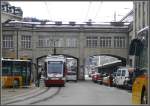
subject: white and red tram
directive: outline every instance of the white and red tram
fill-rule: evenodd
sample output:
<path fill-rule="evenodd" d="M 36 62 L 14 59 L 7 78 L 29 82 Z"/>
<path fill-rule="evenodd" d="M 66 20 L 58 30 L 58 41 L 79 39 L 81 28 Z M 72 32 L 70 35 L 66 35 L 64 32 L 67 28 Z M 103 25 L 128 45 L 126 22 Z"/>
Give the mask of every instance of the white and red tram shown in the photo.
<path fill-rule="evenodd" d="M 65 86 L 67 69 L 66 62 L 66 58 L 64 56 L 60 55 L 50 55 L 46 57 L 44 66 L 45 68 L 45 79 L 44 77 L 45 86 L 58 85 Z"/>

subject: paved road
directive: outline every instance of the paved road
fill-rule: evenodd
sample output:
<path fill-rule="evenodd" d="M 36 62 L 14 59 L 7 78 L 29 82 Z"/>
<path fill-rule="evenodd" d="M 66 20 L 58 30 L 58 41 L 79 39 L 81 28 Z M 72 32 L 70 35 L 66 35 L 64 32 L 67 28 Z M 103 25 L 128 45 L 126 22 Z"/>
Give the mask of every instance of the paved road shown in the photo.
<path fill-rule="evenodd" d="M 118 105 L 131 105 L 131 93 L 127 92 L 129 91 L 119 89 L 112 87 L 105 86 L 103 85 L 99 85 L 94 83 L 90 81 L 84 81 L 86 82 L 81 82 L 75 83 L 71 82 L 67 84 L 65 88 L 62 88 L 58 95 L 57 95 L 53 98 L 50 99 L 46 101 L 42 101 L 42 102 L 35 104 L 38 105 L 46 105 L 48 104 L 53 105 L 57 104 L 58 105 L 104 105 L 113 105 L 111 104 Z"/>
<path fill-rule="evenodd" d="M 18 98 L 16 98 L 6 103 L 6 104 L 21 105 L 33 105 L 31 104 L 40 105 L 131 105 L 131 94 L 130 92 L 126 90 L 120 89 L 113 87 L 109 87 L 104 85 L 100 85 L 96 84 L 89 80 L 85 80 L 87 81 L 78 81 L 77 83 L 73 82 L 68 82 L 65 87 L 54 87 L 48 88 L 44 87 L 40 88 L 42 90 L 35 93 L 30 93 L 32 94 L 28 95 Z"/>

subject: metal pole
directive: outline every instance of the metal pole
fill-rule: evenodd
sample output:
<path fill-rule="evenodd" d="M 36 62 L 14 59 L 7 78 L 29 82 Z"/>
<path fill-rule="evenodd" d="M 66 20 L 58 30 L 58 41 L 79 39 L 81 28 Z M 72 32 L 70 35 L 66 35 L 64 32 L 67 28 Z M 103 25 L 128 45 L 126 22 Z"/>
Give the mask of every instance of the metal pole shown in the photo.
<path fill-rule="evenodd" d="M 54 56 L 56 53 L 55 42 L 57 41 L 54 41 Z"/>
<path fill-rule="evenodd" d="M 16 54 L 17 56 L 16 56 L 18 60 L 18 28 L 17 29 L 17 47 Z"/>

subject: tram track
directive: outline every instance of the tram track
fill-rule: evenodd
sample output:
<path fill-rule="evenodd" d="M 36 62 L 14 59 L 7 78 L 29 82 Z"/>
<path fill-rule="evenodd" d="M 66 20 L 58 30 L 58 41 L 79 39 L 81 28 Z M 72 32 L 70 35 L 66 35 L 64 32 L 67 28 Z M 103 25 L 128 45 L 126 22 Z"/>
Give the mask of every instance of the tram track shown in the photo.
<path fill-rule="evenodd" d="M 25 98 L 21 98 L 25 96 L 23 95 L 18 97 L 23 99 L 20 99 L 14 100 L 3 104 L 6 105 L 19 102 L 31 99 L 32 98 L 42 95 L 44 93 L 45 93 L 50 90 L 50 88 L 46 88 L 45 90 L 32 96 L 27 97 Z"/>
<path fill-rule="evenodd" d="M 53 98 L 54 97 L 59 94 L 59 93 L 61 89 L 61 87 L 59 87 L 57 91 L 53 94 L 49 96 L 44 98 L 30 103 L 30 105 L 31 105 L 41 102 L 46 101 Z"/>
<path fill-rule="evenodd" d="M 23 95 L 18 95 L 9 97 L 5 97 L 1 99 L 4 101 L 9 100 L 11 100 L 15 98 L 26 96 L 27 96 L 32 93 L 34 93 L 38 91 L 37 87 L 35 90 L 30 91 L 26 93 L 21 94 Z M 39 91 L 41 90 L 40 88 Z M 9 91 L 8 90 L 8 92 L 9 92 Z"/>

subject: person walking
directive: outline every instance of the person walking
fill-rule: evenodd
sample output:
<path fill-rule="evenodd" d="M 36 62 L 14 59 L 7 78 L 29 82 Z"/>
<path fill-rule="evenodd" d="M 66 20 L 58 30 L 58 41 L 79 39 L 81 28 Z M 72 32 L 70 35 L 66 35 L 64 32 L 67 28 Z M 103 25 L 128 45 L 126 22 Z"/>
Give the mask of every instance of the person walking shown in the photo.
<path fill-rule="evenodd" d="M 37 80 L 37 87 L 40 87 L 40 83 L 41 75 L 42 74 L 41 71 L 38 73 Z"/>

